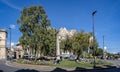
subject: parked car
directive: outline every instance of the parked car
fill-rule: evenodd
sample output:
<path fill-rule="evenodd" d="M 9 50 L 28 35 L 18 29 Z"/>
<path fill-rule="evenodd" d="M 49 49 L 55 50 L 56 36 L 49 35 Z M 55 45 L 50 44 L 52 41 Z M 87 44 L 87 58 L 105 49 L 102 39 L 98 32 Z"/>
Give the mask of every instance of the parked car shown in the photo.
<path fill-rule="evenodd" d="M 75 60 L 77 57 L 74 55 L 69 55 L 71 56 L 67 59 L 71 60 Z"/>
<path fill-rule="evenodd" d="M 30 57 L 30 55 L 23 55 L 23 59 L 27 59 L 27 61 Z"/>

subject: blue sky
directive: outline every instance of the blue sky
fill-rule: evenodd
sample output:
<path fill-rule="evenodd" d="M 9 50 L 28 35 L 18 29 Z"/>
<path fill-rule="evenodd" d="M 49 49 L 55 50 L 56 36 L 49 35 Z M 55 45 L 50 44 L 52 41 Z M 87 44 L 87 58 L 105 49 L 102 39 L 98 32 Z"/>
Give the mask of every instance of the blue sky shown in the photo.
<path fill-rule="evenodd" d="M 97 12 L 94 17 L 95 19 L 95 35 L 99 43 L 99 47 L 102 47 L 102 37 L 104 34 L 105 38 L 105 46 L 107 47 L 107 51 L 110 52 L 120 52 L 120 45 L 119 47 L 120 41 L 120 31 L 119 33 L 120 24 L 119 26 L 120 20 L 120 0 L 0 0 L 0 28 L 2 29 L 6 29 L 8 30 L 8 34 L 7 43 L 9 46 L 9 26 L 11 25 L 15 26 L 12 30 L 12 42 L 16 44 L 18 41 L 21 34 L 19 30 L 19 26 L 16 22 L 17 18 L 18 20 L 20 16 L 20 12 L 24 7 L 28 7 L 32 5 L 42 5 L 45 9 L 48 16 L 48 18 L 51 22 L 51 26 L 57 29 L 58 29 L 61 27 L 65 27 L 69 30 L 71 29 L 75 29 L 79 32 L 82 28 L 83 29 L 87 32 L 91 32 L 92 30 L 92 15 L 91 15 L 94 10 L 97 10 Z"/>

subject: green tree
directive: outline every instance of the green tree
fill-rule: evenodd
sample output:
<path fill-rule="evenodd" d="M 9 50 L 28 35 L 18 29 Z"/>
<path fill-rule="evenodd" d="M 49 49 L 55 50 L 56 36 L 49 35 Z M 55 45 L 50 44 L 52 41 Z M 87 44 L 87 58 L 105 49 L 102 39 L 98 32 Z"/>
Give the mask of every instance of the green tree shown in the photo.
<path fill-rule="evenodd" d="M 27 50 L 29 51 L 31 55 L 33 55 L 37 56 L 37 53 L 44 52 L 43 55 L 47 50 L 48 52 L 48 47 L 49 49 L 48 45 L 49 41 L 46 39 L 48 39 L 47 35 L 48 31 L 48 29 L 50 26 L 50 22 L 47 18 L 46 12 L 45 11 L 43 7 L 41 6 L 32 6 L 28 8 L 24 8 L 21 12 L 21 15 L 19 20 L 17 20 L 17 22 L 20 26 L 19 30 L 20 30 L 21 33 L 22 31 L 22 35 L 20 39 L 19 38 L 20 43 L 25 51 Z"/>
<path fill-rule="evenodd" d="M 94 55 L 92 54 L 95 54 L 93 53 L 95 49 L 95 52 L 97 55 L 99 51 L 98 47 L 98 43 L 96 37 L 94 37 L 94 42 L 93 39 L 93 34 L 90 32 L 89 34 L 88 32 L 89 42 L 90 54 Z M 94 50 L 93 48 L 94 46 Z M 91 38 L 92 38 L 92 39 L 91 40 Z"/>
<path fill-rule="evenodd" d="M 96 56 L 102 56 L 103 54 L 103 49 L 101 48 L 96 48 L 95 55 Z"/>
<path fill-rule="evenodd" d="M 47 52 L 46 50 L 46 55 L 49 56 L 55 56 L 56 50 L 56 38 L 57 30 L 53 28 L 49 28 L 48 31 L 47 35 L 48 33 L 47 37 L 49 38 L 47 40 L 49 41 L 45 44 L 47 44 L 49 49 L 48 50 Z"/>
<path fill-rule="evenodd" d="M 72 37 L 67 36 L 66 39 L 61 41 L 60 45 L 61 47 L 60 48 L 65 52 L 72 52 Z"/>
<path fill-rule="evenodd" d="M 86 52 L 88 50 L 89 42 L 88 44 L 89 39 L 89 35 L 82 30 L 82 31 L 77 34 L 73 37 L 73 41 L 72 46 L 74 54 L 75 54 L 79 57 L 80 55 L 81 57 L 84 50 Z"/>

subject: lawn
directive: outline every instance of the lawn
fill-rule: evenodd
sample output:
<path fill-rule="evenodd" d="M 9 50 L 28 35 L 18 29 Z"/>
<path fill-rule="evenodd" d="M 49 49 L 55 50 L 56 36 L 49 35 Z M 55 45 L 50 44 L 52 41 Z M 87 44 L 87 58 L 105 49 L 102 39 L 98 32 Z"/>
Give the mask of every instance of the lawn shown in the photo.
<path fill-rule="evenodd" d="M 83 68 L 93 68 L 93 63 L 89 62 L 77 62 L 68 60 L 64 60 L 59 63 L 61 64 L 56 64 L 50 63 L 50 66 L 60 67 L 65 68 L 74 68 L 78 67 Z M 96 67 L 110 66 L 112 65 L 112 64 L 104 60 L 98 60 L 100 59 L 96 60 Z"/>
<path fill-rule="evenodd" d="M 94 66 L 89 62 L 84 63 L 86 62 L 78 62 L 66 60 L 64 60 L 59 63 L 61 64 L 52 64 L 51 62 L 50 66 L 53 66 L 66 68 L 73 68 L 77 67 L 88 68 Z"/>
<path fill-rule="evenodd" d="M 54 61 L 53 60 L 49 61 L 36 61 L 38 62 L 34 61 L 30 61 L 26 60 L 28 61 L 21 59 L 16 62 L 20 63 L 25 64 L 40 65 L 43 65 L 56 67 L 67 68 L 74 68 L 78 67 L 83 68 L 93 68 L 93 63 L 91 62 L 77 62 L 68 60 L 64 60 L 62 61 L 58 64 L 54 64 Z M 96 66 L 99 67 L 107 66 L 111 66 L 111 63 L 106 62 L 108 61 L 102 60 L 96 60 L 96 64 L 97 62 Z"/>

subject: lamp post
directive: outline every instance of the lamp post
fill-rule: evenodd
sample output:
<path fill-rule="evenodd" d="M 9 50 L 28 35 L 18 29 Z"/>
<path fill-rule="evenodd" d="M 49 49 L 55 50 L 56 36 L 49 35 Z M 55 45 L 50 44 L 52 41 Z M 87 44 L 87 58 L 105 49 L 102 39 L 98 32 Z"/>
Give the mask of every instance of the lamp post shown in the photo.
<path fill-rule="evenodd" d="M 14 50 L 13 52 L 12 50 L 12 44 L 11 46 L 12 36 L 11 38 L 12 33 L 11 30 L 15 28 L 15 25 L 11 25 L 9 26 L 10 34 L 10 57 L 11 55 L 10 59 L 12 59 L 13 55 Z"/>
<path fill-rule="evenodd" d="M 10 33 L 10 50 L 11 48 L 11 27 L 9 27 Z"/>
<path fill-rule="evenodd" d="M 103 60 L 104 58 L 104 34 L 103 36 Z"/>
<path fill-rule="evenodd" d="M 10 54 L 9 52 L 10 56 L 10 62 L 12 60 L 12 56 L 11 45 L 11 29 L 12 29 L 10 25 L 9 29 L 10 33 L 10 52 L 9 50 Z"/>
<path fill-rule="evenodd" d="M 96 67 L 95 58 L 95 49 L 94 42 L 95 38 L 94 31 L 94 15 L 95 15 L 97 11 L 96 10 L 92 12 L 92 25 L 93 35 L 92 33 L 93 39 L 93 53 L 94 61 L 93 65 L 94 63 L 93 67 L 95 68 Z"/>

